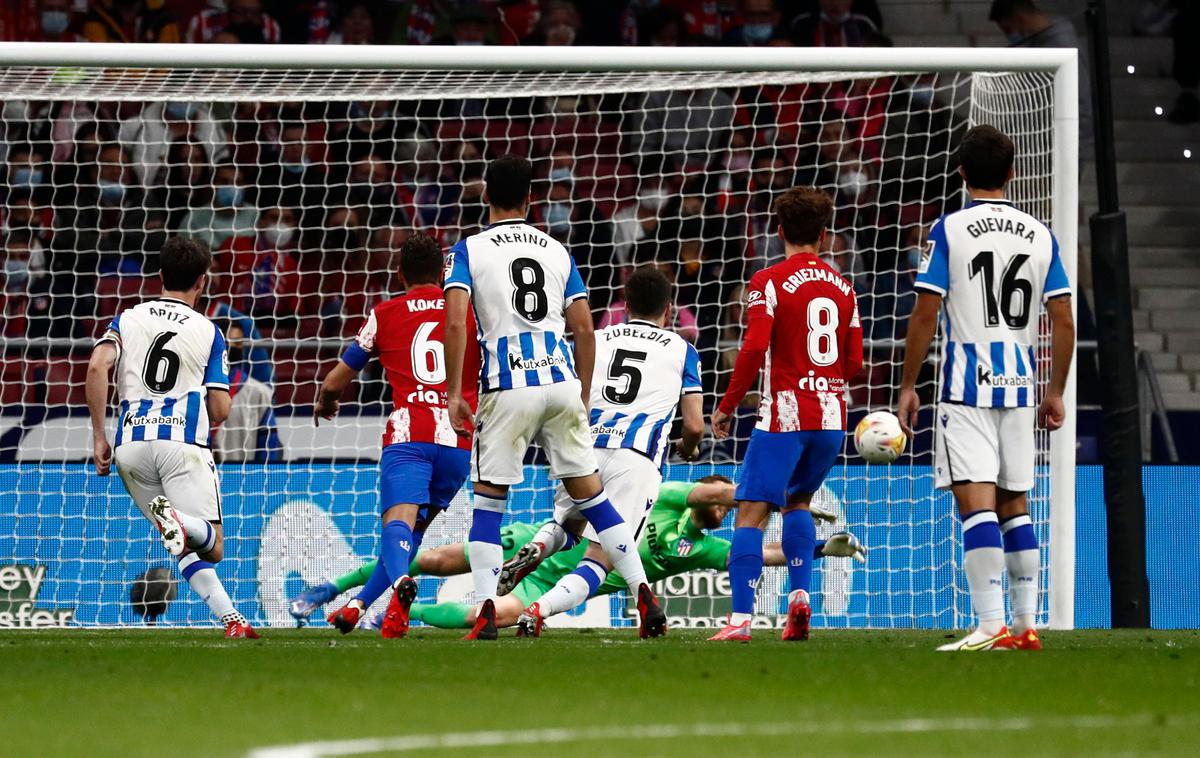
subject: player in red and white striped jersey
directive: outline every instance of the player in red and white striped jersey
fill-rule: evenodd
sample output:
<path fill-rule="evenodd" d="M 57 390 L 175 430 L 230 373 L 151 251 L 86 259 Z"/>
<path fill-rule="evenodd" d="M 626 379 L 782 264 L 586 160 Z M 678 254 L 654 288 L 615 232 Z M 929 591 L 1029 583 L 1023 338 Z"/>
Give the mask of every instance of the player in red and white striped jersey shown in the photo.
<path fill-rule="evenodd" d="M 329 618 L 344 634 L 354 629 L 362 612 L 390 585 L 394 591 L 381 630 L 384 637 L 404 637 L 408 627 L 408 609 L 416 594 L 416 582 L 408 576 L 408 566 L 430 521 L 451 503 L 470 471 L 471 433 L 460 436 L 451 426 L 446 393 L 446 367 L 443 345 L 445 302 L 441 287 L 444 258 L 437 241 L 419 233 L 402 245 L 399 264 L 408 289 L 404 295 L 376 306 L 341 360 L 325 379 L 313 410 L 316 417 L 331 419 L 338 413 L 339 399 L 356 374 L 364 368 L 372 356 L 379 357 L 392 390 L 394 409 L 388 419 L 382 441 L 380 488 L 382 531 L 379 565 L 357 597 Z M 464 396 L 473 411 L 476 404 L 475 379 L 479 371 L 479 349 L 474 343 L 468 345 L 464 366 Z M 475 329 L 467 329 L 469 342 L 474 339 Z M 468 323 L 474 323 L 474 314 L 467 312 Z"/>
<path fill-rule="evenodd" d="M 790 592 L 785 640 L 807 639 L 810 614 L 811 557 L 816 538 L 809 505 L 845 443 L 845 388 L 863 362 L 862 330 L 852 286 L 817 256 L 834 210 L 828 195 L 816 188 L 792 188 L 776 199 L 775 212 L 786 260 L 757 273 L 751 280 L 746 303 L 748 326 L 728 390 L 711 419 L 715 436 L 728 437 L 730 419 L 762 367 L 763 381 L 758 423 L 752 434 L 736 495 L 739 507 L 729 562 L 733 612 L 726 627 L 711 639 L 749 642 L 756 587 L 763 567 L 763 531 L 772 509 L 783 510 L 783 550 L 788 560 Z"/>

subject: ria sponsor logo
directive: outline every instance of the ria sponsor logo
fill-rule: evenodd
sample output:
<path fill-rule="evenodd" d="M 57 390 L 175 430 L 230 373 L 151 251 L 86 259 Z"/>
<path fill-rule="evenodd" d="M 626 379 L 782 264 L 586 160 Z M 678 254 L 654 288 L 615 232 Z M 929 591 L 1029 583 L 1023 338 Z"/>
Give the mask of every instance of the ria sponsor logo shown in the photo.
<path fill-rule="evenodd" d="M 977 384 L 999 388 L 1003 388 L 1012 387 L 1016 388 L 1033 386 L 1033 377 L 1029 376 L 1015 376 L 997 375 L 983 367 L 977 367 Z"/>
<path fill-rule="evenodd" d="M 814 371 L 811 370 L 807 372 L 807 376 L 800 379 L 798 385 L 799 390 L 824 392 L 833 391 L 841 391 L 844 387 L 844 379 L 831 379 L 824 377 L 816 377 Z"/>

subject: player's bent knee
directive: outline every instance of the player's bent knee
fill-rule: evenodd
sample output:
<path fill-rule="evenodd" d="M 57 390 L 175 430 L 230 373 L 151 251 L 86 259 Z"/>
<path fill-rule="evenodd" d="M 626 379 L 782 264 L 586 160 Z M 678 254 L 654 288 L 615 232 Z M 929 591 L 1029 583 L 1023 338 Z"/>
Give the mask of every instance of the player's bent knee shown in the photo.
<path fill-rule="evenodd" d="M 509 595 L 498 598 L 495 605 L 497 626 L 506 627 L 515 625 L 520 615 L 524 609 L 519 599 L 514 595 Z"/>

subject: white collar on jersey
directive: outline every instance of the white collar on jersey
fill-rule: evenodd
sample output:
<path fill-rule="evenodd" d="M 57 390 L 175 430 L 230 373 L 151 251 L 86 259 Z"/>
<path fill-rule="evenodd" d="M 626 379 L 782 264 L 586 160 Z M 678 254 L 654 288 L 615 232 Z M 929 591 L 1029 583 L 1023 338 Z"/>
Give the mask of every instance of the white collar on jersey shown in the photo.
<path fill-rule="evenodd" d="M 1012 201 L 1007 198 L 984 198 L 982 199 L 972 199 L 969 204 L 971 206 L 982 204 L 1006 204 L 1011 205 Z"/>
<path fill-rule="evenodd" d="M 505 225 L 516 224 L 528 224 L 527 219 L 523 218 L 515 218 L 511 219 L 505 219 L 488 225 L 485 230 L 486 231 Z"/>
<path fill-rule="evenodd" d="M 644 319 L 630 319 L 625 323 L 628 325 L 642 325 L 652 327 L 658 329 L 664 328 L 659 325 Z"/>
<path fill-rule="evenodd" d="M 169 297 L 160 297 L 156 299 L 159 300 L 157 301 L 176 303 L 190 308 L 191 306 L 183 300 L 177 298 Z"/>

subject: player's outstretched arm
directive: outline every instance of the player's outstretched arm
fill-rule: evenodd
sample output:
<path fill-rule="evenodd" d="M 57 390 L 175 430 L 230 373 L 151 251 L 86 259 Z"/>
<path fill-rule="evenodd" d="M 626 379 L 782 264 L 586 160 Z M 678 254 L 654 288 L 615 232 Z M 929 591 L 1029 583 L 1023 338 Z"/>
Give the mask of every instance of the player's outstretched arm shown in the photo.
<path fill-rule="evenodd" d="M 472 416 L 470 406 L 462 396 L 463 369 L 467 339 L 466 324 L 470 298 L 469 291 L 460 287 L 452 287 L 445 290 L 444 354 L 446 365 L 448 407 L 451 415 L 451 423 L 454 429 L 461 434 L 466 434 L 468 422 Z"/>
<path fill-rule="evenodd" d="M 590 400 L 590 391 L 595 359 L 595 342 L 594 327 L 590 307 L 586 298 L 575 299 L 567 308 L 564 315 L 567 328 L 571 331 L 574 343 L 574 355 L 576 371 L 582 386 L 581 392 L 584 406 L 588 407 Z"/>
<path fill-rule="evenodd" d="M 1065 419 L 1065 411 L 1063 397 L 1075 343 L 1075 335 L 1071 296 L 1065 295 L 1048 300 L 1046 307 L 1051 323 L 1051 367 L 1049 383 L 1038 413 L 1038 419 L 1040 427 L 1053 431 L 1061 427 Z"/>
<path fill-rule="evenodd" d="M 916 383 L 936 331 L 938 317 L 942 302 L 942 296 L 929 292 L 919 292 L 914 310 L 909 319 L 906 341 L 904 365 L 898 409 L 898 414 L 903 430 L 911 437 L 917 421 L 920 403 L 916 390 Z"/>
<path fill-rule="evenodd" d="M 357 372 L 342 359 L 337 364 L 324 379 L 313 408 L 314 424 L 321 418 L 331 420 L 339 413 L 340 399 L 345 390 L 353 380 Z"/>
<path fill-rule="evenodd" d="M 93 434 L 93 456 L 96 472 L 100 476 L 106 476 L 111 472 L 112 450 L 106 437 L 105 422 L 109 393 L 109 375 L 116 362 L 118 353 L 117 347 L 111 342 L 105 341 L 95 347 L 90 357 L 85 384 L 85 393 Z"/>

